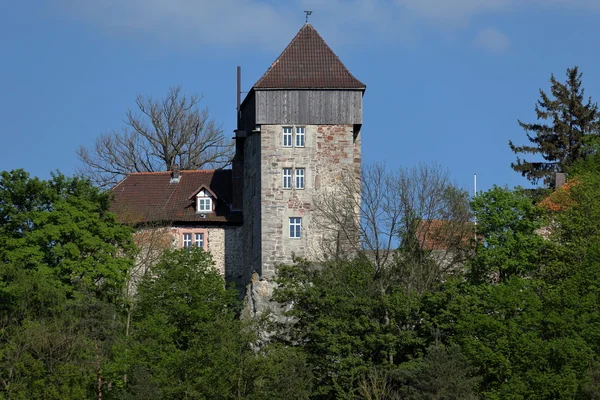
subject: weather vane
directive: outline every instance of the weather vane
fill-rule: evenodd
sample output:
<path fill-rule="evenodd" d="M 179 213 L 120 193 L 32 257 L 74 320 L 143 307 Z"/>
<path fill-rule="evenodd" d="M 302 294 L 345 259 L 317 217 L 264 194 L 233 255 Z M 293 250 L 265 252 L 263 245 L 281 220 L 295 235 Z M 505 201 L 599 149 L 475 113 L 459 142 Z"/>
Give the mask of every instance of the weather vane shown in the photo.
<path fill-rule="evenodd" d="M 312 11 L 308 10 L 304 11 L 306 15 L 306 23 L 308 23 L 308 19 L 311 14 L 312 14 Z"/>

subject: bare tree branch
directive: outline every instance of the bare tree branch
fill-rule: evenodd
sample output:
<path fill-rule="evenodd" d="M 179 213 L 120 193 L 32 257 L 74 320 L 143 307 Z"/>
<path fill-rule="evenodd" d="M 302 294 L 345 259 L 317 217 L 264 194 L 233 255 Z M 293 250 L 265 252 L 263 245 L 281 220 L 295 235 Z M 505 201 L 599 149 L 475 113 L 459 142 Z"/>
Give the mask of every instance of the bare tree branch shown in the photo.
<path fill-rule="evenodd" d="M 337 259 L 362 254 L 371 264 L 377 277 L 387 283 L 400 283 L 408 290 L 423 291 L 462 264 L 469 253 L 472 228 L 467 194 L 452 184 L 448 172 L 438 166 L 421 164 L 412 168 L 402 168 L 393 172 L 388 171 L 382 163 L 363 167 L 359 181 L 350 174 L 331 192 L 325 194 L 318 199 L 316 206 L 319 216 L 317 220 L 327 233 L 322 251 L 326 258 Z"/>
<path fill-rule="evenodd" d="M 89 149 L 80 146 L 76 153 L 82 164 L 79 172 L 88 177 L 99 186 L 105 187 L 114 185 L 130 172 L 150 172 L 171 170 L 174 164 L 179 164 L 181 169 L 222 168 L 230 163 L 233 153 L 233 142 L 226 139 L 221 128 L 210 117 L 207 109 L 199 109 L 201 97 L 183 95 L 179 86 L 171 89 L 163 99 L 155 100 L 146 96 L 138 96 L 135 103 L 138 111 L 127 110 L 124 130 L 102 134 Z"/>

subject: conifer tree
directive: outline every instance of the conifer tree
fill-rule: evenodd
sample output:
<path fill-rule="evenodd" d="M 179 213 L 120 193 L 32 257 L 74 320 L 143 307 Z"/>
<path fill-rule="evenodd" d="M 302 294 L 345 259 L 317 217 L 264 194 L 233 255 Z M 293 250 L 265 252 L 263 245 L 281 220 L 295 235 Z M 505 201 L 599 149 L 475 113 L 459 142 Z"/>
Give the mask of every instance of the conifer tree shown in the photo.
<path fill-rule="evenodd" d="M 524 128 L 531 145 L 518 146 L 509 141 L 510 148 L 515 154 L 523 153 L 543 156 L 543 161 L 527 161 L 517 156 L 517 161 L 511 164 L 512 168 L 530 181 L 536 185 L 540 179 L 550 187 L 553 183 L 553 176 L 555 172 L 565 172 L 576 161 L 583 158 L 592 151 L 591 139 L 598 137 L 600 125 L 598 107 L 589 97 L 585 103 L 581 79 L 582 75 L 576 66 L 567 70 L 567 79 L 565 83 L 561 83 L 552 74 L 550 79 L 551 87 L 551 98 L 540 88 L 540 97 L 535 107 L 538 122 L 532 123 L 525 123 L 519 120 L 519 125 Z"/>

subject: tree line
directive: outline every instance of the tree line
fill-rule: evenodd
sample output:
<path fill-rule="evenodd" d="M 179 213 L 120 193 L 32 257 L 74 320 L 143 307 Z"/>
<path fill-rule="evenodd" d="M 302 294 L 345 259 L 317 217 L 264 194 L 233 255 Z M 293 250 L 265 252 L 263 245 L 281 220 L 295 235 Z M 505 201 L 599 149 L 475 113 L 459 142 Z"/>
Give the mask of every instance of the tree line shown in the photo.
<path fill-rule="evenodd" d="M 510 146 L 518 153 L 537 153 L 543 160 L 518 161 L 512 166 L 531 180 L 551 184 L 553 171 L 568 173 L 565 187 L 534 194 L 527 190 L 495 187 L 471 200 L 440 168 L 423 165 L 391 172 L 380 166 L 366 167 L 359 187 L 370 184 L 369 196 L 357 205 L 355 181 L 342 185 L 337 196 L 342 202 L 320 202 L 320 213 L 334 221 L 336 237 L 344 247 L 358 236 L 364 245 L 347 253 L 334 246 L 318 264 L 299 259 L 295 264 L 279 266 L 274 300 L 286 310 L 287 320 L 266 316 L 253 320 L 242 317 L 243 304 L 215 269 L 210 254 L 198 249 L 164 251 L 137 277 L 136 262 L 142 250 L 135 243 L 132 228 L 119 223 L 109 211 L 110 196 L 87 179 L 56 174 L 48 181 L 32 177 L 22 170 L 0 173 L 0 399 L 479 399 L 600 399 L 600 168 L 596 145 L 598 114 L 596 104 L 584 99 L 580 72 L 569 68 L 565 85 L 551 77 L 552 97 L 542 91 L 536 115 L 548 123 L 523 124 L 532 146 Z M 341 217 L 358 208 L 362 212 L 359 220 Z"/>

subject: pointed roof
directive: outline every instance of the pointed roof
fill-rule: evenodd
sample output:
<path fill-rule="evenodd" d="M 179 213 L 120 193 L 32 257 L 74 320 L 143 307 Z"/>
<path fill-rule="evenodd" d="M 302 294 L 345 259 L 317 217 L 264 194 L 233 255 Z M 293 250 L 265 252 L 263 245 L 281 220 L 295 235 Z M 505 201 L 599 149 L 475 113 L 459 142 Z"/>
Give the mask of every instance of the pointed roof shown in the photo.
<path fill-rule="evenodd" d="M 252 88 L 256 89 L 365 89 L 366 85 L 354 77 L 348 70 L 315 29 L 307 22 L 286 48 L 266 72 Z"/>

